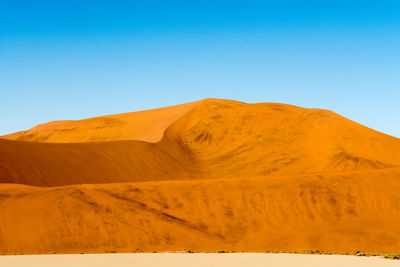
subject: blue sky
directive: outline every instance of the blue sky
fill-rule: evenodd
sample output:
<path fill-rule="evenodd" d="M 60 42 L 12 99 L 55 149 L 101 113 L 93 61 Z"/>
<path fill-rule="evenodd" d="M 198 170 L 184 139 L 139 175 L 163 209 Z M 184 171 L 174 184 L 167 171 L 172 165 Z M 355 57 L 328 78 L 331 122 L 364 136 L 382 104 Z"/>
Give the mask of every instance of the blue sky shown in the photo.
<path fill-rule="evenodd" d="M 167 106 L 211 97 L 238 100 L 246 102 L 280 102 L 306 107 L 330 109 L 357 122 L 391 135 L 400 137 L 400 1 L 334 1 L 315 0 L 247 1 L 134 1 L 44 0 L 18 1 L 0 0 L 0 134 L 23 130 L 51 120 L 76 119 Z"/>

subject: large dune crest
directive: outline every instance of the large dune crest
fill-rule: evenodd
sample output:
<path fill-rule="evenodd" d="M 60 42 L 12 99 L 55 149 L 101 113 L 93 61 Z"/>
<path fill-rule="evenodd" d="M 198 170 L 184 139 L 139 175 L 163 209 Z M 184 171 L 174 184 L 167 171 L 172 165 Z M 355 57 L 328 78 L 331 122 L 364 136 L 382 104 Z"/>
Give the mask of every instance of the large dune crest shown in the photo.
<path fill-rule="evenodd" d="M 363 251 L 369 253 L 400 253 L 400 139 L 370 129 L 328 110 L 302 108 L 284 104 L 271 103 L 249 104 L 230 100 L 207 99 L 180 105 L 152 110 L 106 116 L 76 121 L 57 121 L 37 126 L 27 131 L 0 137 L 0 253 L 13 254 L 104 252 L 175 251 L 189 250 L 200 251 L 280 251 L 317 250 L 337 253 Z"/>
<path fill-rule="evenodd" d="M 209 99 L 203 102 L 182 118 L 170 126 L 168 130 L 173 131 L 197 157 L 204 167 L 205 174 L 213 176 L 264 175 L 281 173 L 286 174 L 326 171 L 359 170 L 392 167 L 400 166 L 400 139 L 389 136 L 370 129 L 327 110 L 301 108 L 289 105 L 272 103 L 258 104 L 247 104 L 235 101 Z"/>

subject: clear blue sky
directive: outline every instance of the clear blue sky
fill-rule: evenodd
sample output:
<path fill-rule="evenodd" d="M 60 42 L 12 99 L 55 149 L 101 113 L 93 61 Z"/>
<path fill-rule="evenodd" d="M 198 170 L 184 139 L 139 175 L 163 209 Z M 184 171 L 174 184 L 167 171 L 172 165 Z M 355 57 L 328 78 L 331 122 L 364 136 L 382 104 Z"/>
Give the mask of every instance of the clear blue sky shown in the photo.
<path fill-rule="evenodd" d="M 160 107 L 192 101 L 209 97 L 231 99 L 249 102 L 280 102 L 306 107 L 329 109 L 367 126 L 400 138 L 400 1 L 325 0 L 237 1 L 130 1 L 40 0 L 34 1 L 0 0 L 0 134 L 23 130 L 51 120 L 74 119 Z"/>

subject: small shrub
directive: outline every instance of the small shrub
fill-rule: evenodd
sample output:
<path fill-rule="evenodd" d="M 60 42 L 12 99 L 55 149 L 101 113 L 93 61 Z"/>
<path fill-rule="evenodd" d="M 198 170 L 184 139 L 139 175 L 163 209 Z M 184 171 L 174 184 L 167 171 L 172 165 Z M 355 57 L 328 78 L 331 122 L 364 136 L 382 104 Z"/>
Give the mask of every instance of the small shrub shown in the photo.
<path fill-rule="evenodd" d="M 384 254 L 383 257 L 389 259 L 400 260 L 400 254 Z"/>
<path fill-rule="evenodd" d="M 303 254 L 320 254 L 322 253 L 318 250 L 313 251 L 315 250 L 299 250 L 301 251 L 297 251 L 294 253 Z"/>
<path fill-rule="evenodd" d="M 367 256 L 367 254 L 360 251 L 358 251 L 354 254 L 357 256 Z"/>

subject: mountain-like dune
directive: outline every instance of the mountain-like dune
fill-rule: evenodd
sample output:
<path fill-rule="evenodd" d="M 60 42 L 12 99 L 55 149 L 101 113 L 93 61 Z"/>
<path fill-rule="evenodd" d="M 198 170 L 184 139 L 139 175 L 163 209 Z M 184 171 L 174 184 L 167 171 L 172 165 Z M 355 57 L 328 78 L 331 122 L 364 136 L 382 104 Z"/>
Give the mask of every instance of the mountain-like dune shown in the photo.
<path fill-rule="evenodd" d="M 0 253 L 12 254 L 104 252 L 161 251 L 191 250 L 198 251 L 280 251 L 317 250 L 337 253 L 363 251 L 369 253 L 400 253 L 400 139 L 370 129 L 327 110 L 302 108 L 289 105 L 272 103 L 250 104 L 228 100 L 207 99 L 186 104 L 152 110 L 105 116 L 77 121 L 58 121 L 40 125 L 26 131 L 4 136 L 0 140 L 0 189 Z"/>
<path fill-rule="evenodd" d="M 138 136 L 131 135 L 132 140 L 125 140 L 125 127 L 118 123 L 115 127 L 111 124 L 106 130 L 89 127 L 96 118 L 73 122 L 79 133 L 84 128 L 83 138 L 90 140 L 93 132 L 98 142 L 71 143 L 76 139 L 75 133 L 64 133 L 65 125 L 59 122 L 60 129 L 54 126 L 51 132 L 45 127 L 46 138 L 34 127 L 36 134 L 26 136 L 39 136 L 31 142 L 0 140 L 0 176 L 2 182 L 42 186 L 53 186 L 88 183 L 131 182 L 155 180 L 196 179 L 220 178 L 278 174 L 297 174 L 332 171 L 361 170 L 400 167 L 400 144 L 399 139 L 374 131 L 329 111 L 316 109 L 308 109 L 282 104 L 247 104 L 235 101 L 208 99 L 169 108 L 119 115 L 114 115 L 110 117 L 130 117 L 140 122 L 132 132 L 141 132 Z M 177 117 L 179 112 L 180 117 L 167 126 L 158 127 L 144 122 L 152 113 L 151 122 L 160 121 L 161 110 L 165 111 L 163 118 Z M 162 140 L 154 143 L 141 140 L 142 136 L 154 136 L 163 134 Z M 37 141 L 50 139 L 54 132 L 63 143 L 45 143 Z M 101 117 L 100 121 L 107 121 L 109 117 Z M 20 140 L 16 135 L 10 137 Z M 111 139 L 109 132 L 114 132 Z M 128 125 L 135 124 L 129 121 Z"/>

